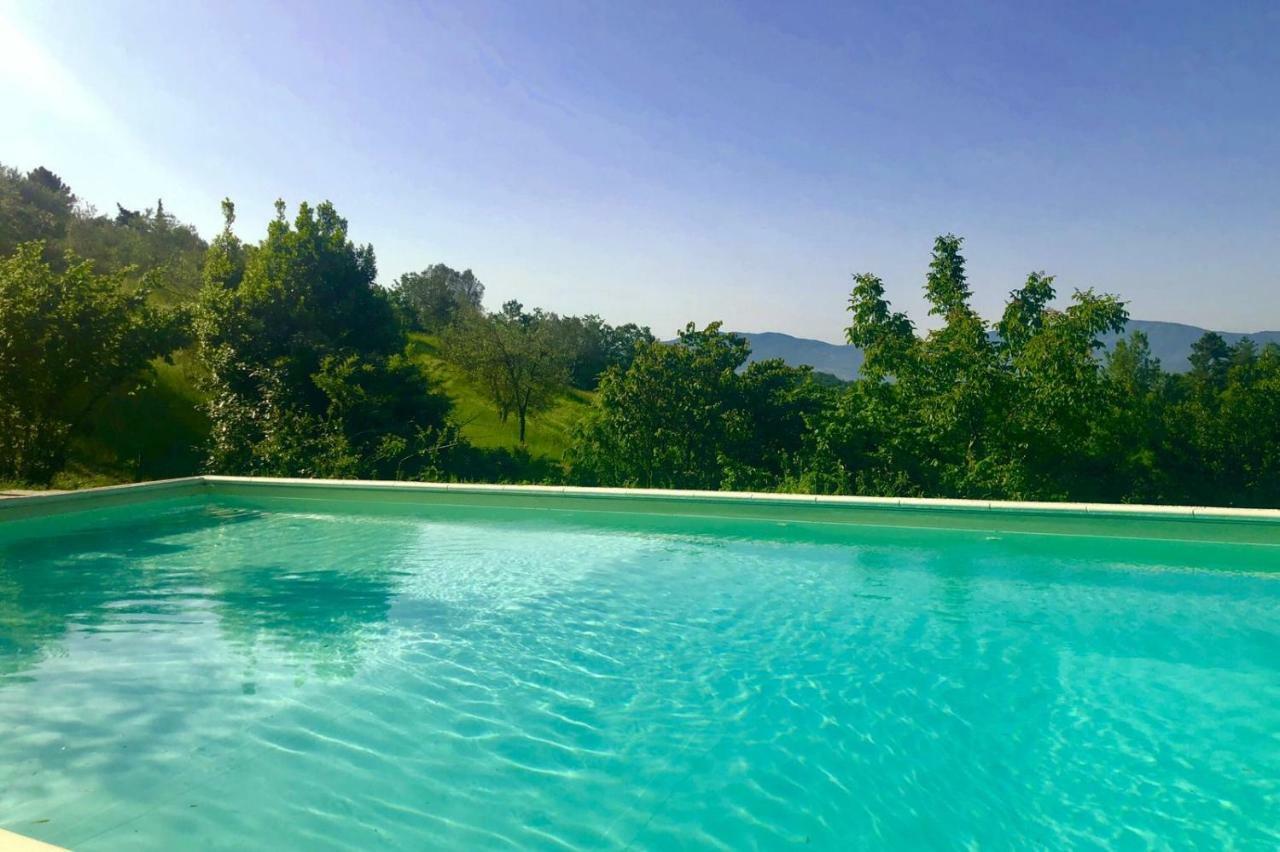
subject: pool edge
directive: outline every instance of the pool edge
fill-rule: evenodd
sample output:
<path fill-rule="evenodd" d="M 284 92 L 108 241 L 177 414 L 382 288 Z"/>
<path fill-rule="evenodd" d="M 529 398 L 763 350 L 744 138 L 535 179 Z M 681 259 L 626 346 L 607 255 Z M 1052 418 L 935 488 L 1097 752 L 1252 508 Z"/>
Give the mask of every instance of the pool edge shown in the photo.
<path fill-rule="evenodd" d="M 208 493 L 212 486 L 201 476 L 189 477 L 105 486 L 83 489 L 8 497 L 0 501 L 0 522 L 68 513 L 99 508 L 144 502 L 158 496 L 179 497 Z"/>
<path fill-rule="evenodd" d="M 665 489 L 618 488 L 567 486 L 454 483 L 205 475 L 193 478 L 212 486 L 225 485 L 322 487 L 337 490 L 359 491 L 414 490 L 430 492 L 485 494 L 538 494 L 596 498 L 745 503 L 776 503 L 878 508 L 912 508 L 977 512 L 1035 513 L 1101 516 L 1140 516 L 1182 518 L 1215 518 L 1280 522 L 1280 509 L 1140 504 L 980 500 L 945 498 L 914 498 Z"/>
<path fill-rule="evenodd" d="M 686 515 L 753 517 L 762 520 L 827 522 L 929 528 L 984 529 L 1000 532 L 1038 532 L 1188 540 L 1230 541 L 1280 546 L 1280 509 L 1245 509 L 1214 507 L 846 496 L 655 489 L 599 488 L 571 486 L 517 485 L 201 475 L 192 477 L 0 499 L 0 522 L 145 502 L 151 499 L 193 496 L 301 499 L 305 500 L 358 500 L 365 497 L 402 502 L 426 502 L 476 506 L 509 506 L 529 509 L 659 513 Z"/>

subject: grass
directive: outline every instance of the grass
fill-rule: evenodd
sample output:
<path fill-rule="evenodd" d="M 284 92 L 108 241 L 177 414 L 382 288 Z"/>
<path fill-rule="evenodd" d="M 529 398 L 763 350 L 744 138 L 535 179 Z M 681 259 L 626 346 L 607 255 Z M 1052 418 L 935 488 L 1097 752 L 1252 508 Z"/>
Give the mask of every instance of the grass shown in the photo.
<path fill-rule="evenodd" d="M 416 333 L 411 335 L 409 350 L 410 356 L 421 363 L 454 401 L 453 418 L 461 427 L 464 436 L 477 447 L 514 450 L 519 448 L 517 419 L 512 415 L 504 424 L 481 388 L 472 383 L 462 370 L 442 358 L 438 337 Z M 532 415 L 527 424 L 525 449 L 536 459 L 560 462 L 569 444 L 572 426 L 584 416 L 594 397 L 593 393 L 574 389 L 555 402 L 549 410 Z"/>

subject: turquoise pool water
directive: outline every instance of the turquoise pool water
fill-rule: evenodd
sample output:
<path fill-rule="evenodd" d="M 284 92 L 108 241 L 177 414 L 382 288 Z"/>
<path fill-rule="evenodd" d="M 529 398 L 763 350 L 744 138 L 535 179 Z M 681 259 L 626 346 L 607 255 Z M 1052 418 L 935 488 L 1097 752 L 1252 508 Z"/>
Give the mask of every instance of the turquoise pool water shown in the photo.
<path fill-rule="evenodd" d="M 77 849 L 602 848 L 1275 848 L 1280 845 L 1280 548 L 1263 546 L 445 506 L 360 509 L 353 504 L 191 498 L 0 525 L 0 826 Z"/>

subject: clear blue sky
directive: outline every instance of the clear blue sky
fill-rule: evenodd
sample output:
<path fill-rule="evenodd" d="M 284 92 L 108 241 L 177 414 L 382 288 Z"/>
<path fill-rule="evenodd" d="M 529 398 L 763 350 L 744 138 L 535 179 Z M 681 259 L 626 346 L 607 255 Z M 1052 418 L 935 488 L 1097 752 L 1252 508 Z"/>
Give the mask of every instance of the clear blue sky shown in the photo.
<path fill-rule="evenodd" d="M 852 272 L 873 271 L 884 277 L 895 304 L 924 319 L 920 289 L 933 235 L 949 231 L 964 235 L 979 309 L 994 316 L 1007 292 L 1035 268 L 1056 273 L 1062 290 L 1091 286 L 1129 298 L 1133 316 L 1248 331 L 1280 327 L 1280 3 L 1257 3 L 752 3 L 450 4 L 25 2 L 0 2 L 0 162 L 26 169 L 45 163 L 99 208 L 146 206 L 162 195 L 170 210 L 208 235 L 218 227 L 221 197 L 237 201 L 241 236 L 259 238 L 275 200 L 333 200 L 359 240 L 375 244 L 382 281 L 436 261 L 476 269 L 494 305 L 509 297 L 551 309 L 647 323 L 664 336 L 687 320 L 725 319 L 729 327 L 839 339 Z"/>

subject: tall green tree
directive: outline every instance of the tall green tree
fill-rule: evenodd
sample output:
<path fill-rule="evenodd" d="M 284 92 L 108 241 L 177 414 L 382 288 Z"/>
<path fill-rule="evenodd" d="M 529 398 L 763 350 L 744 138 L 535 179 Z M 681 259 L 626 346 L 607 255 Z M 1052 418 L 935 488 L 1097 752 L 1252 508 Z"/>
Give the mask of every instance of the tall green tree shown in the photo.
<path fill-rule="evenodd" d="M 826 423 L 822 445 L 834 455 L 845 486 L 871 492 L 970 497 L 1050 498 L 1082 493 L 1098 483 L 1097 473 L 1111 462 L 1094 427 L 1113 403 L 1099 354 L 1104 334 L 1122 329 L 1127 314 L 1117 298 L 1078 291 L 1064 311 L 1050 307 L 1056 296 L 1051 276 L 1033 272 L 1022 287 L 1012 292 L 1003 316 L 992 328 L 974 311 L 959 238 L 948 235 L 936 239 L 924 290 L 932 313 L 944 323 L 920 339 L 905 316 L 889 309 L 880 280 L 870 275 L 857 276 L 850 302 L 849 342 L 863 347 L 866 359 L 861 379 L 840 404 L 842 416 Z"/>
<path fill-rule="evenodd" d="M 1051 276 L 1033 272 L 1023 289 L 1014 292 L 998 329 L 1007 379 L 999 432 L 1008 470 L 1015 479 L 1007 487 L 1013 493 L 1047 499 L 1098 499 L 1107 492 L 1109 473 L 1116 467 L 1115 448 L 1106 442 L 1101 427 L 1108 413 L 1121 403 L 1108 379 L 1100 353 L 1103 335 L 1123 330 L 1128 315 L 1120 299 L 1088 290 L 1074 292 L 1071 304 L 1062 311 L 1047 307 L 1055 295 Z"/>
<path fill-rule="evenodd" d="M 225 230 L 210 246 L 197 329 L 201 359 L 207 371 L 212 430 L 208 469 L 222 472 L 315 476 L 412 477 L 439 473 L 443 450 L 458 441 L 447 419 L 451 404 L 403 354 L 405 339 L 388 301 L 375 284 L 376 266 L 372 247 L 354 245 L 347 236 L 347 224 L 327 201 L 315 208 L 303 203 L 290 224 L 281 201 L 265 239 L 256 245 L 244 246 L 231 230 L 235 207 L 224 202 Z"/>

